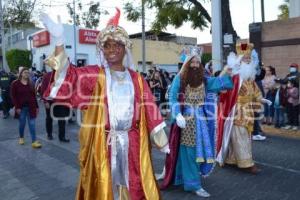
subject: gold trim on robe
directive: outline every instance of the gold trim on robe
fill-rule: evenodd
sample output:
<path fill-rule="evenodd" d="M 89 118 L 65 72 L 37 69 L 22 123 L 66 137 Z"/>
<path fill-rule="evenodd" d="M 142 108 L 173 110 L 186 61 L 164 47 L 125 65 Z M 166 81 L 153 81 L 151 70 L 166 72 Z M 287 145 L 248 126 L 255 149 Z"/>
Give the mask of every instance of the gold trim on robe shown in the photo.
<path fill-rule="evenodd" d="M 93 97 L 98 97 L 93 99 L 86 112 L 83 119 L 83 124 L 92 124 L 95 126 L 82 126 L 80 130 L 79 136 L 80 146 L 79 158 L 80 166 L 80 175 L 76 199 L 79 200 L 113 200 L 111 173 L 108 156 L 106 140 L 105 129 L 105 110 L 104 98 L 105 90 L 105 80 L 104 71 L 102 68 L 100 72 L 96 87 L 94 91 Z"/>
<path fill-rule="evenodd" d="M 138 80 L 140 88 L 141 100 L 142 100 L 140 124 L 140 156 L 140 169 L 142 184 L 145 196 L 147 200 L 157 200 L 161 199 L 160 196 L 160 192 L 153 172 L 154 172 L 151 160 L 151 150 L 149 140 L 150 138 L 147 129 L 145 115 L 145 107 L 143 104 L 143 92 L 144 94 L 142 79 L 140 73 L 138 76 Z"/>
<path fill-rule="evenodd" d="M 93 96 L 99 98 L 92 98 L 92 101 L 84 115 L 83 124 L 92 124 L 95 126 L 85 126 L 81 127 L 79 136 L 80 144 L 79 160 L 80 162 L 80 175 L 76 198 L 78 200 L 113 200 L 111 173 L 109 162 L 105 131 L 105 110 L 104 98 L 106 90 L 105 89 L 105 80 L 104 69 L 101 69 L 99 77 Z M 154 176 L 151 158 L 150 137 L 147 129 L 145 115 L 145 107 L 144 104 L 141 108 L 141 113 L 139 130 L 140 136 L 140 148 L 139 152 L 141 180 L 145 198 L 148 200 L 157 200 L 161 199 L 159 190 Z M 138 77 L 141 94 L 143 94 L 143 85 L 140 74 Z M 121 191 L 122 198 L 129 199 L 127 191 Z"/>

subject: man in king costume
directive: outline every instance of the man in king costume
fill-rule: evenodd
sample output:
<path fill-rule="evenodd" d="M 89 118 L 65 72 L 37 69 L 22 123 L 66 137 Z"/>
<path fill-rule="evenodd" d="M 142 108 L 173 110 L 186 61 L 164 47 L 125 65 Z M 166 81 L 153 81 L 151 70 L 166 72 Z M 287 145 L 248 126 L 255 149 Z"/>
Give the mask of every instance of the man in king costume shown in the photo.
<path fill-rule="evenodd" d="M 231 77 L 227 75 L 220 77 L 204 77 L 204 68 L 201 63 L 201 49 L 194 47 L 190 47 L 184 63 L 180 71 L 173 80 L 170 90 L 169 97 L 172 120 L 172 124 L 169 139 L 171 152 L 167 156 L 165 166 L 165 175 L 161 188 L 164 189 L 171 184 L 179 185 L 183 185 L 185 191 L 194 191 L 198 196 L 205 197 L 211 196 L 202 187 L 201 180 L 201 176 L 206 176 L 212 171 L 215 161 L 215 128 L 213 125 L 217 115 L 214 115 L 214 102 L 209 101 L 211 107 L 205 106 L 207 102 L 206 94 L 217 93 L 222 90 L 231 89 L 232 85 Z"/>
<path fill-rule="evenodd" d="M 218 108 L 218 129 L 217 152 L 217 161 L 222 167 L 225 163 L 231 165 L 235 165 L 240 168 L 244 169 L 249 172 L 255 174 L 259 171 L 253 161 L 251 143 L 251 134 L 253 130 L 254 118 L 254 111 L 259 112 L 262 103 L 266 103 L 270 105 L 270 101 L 263 98 L 259 89 L 255 82 L 256 66 L 257 61 L 251 57 L 251 52 L 253 48 L 253 44 L 245 43 L 237 43 L 236 49 L 238 56 L 231 52 L 228 57 L 226 69 L 232 71 L 233 77 L 234 88 L 225 92 L 222 92 L 220 96 L 220 100 Z"/>
<path fill-rule="evenodd" d="M 140 74 L 132 70 L 133 64 L 130 52 L 131 42 L 126 31 L 118 25 L 120 12 L 117 8 L 117 14 L 110 20 L 105 29 L 101 31 L 97 38 L 97 47 L 100 59 L 100 66 L 95 65 L 78 68 L 69 63 L 64 47 L 63 27 L 60 21 L 56 23 L 45 14 L 41 15 L 41 20 L 50 33 L 52 38 L 56 40 L 55 52 L 44 61 L 55 70 L 52 77 L 52 81 L 44 95 L 47 98 L 65 102 L 71 106 L 81 109 L 85 109 L 79 136 L 80 146 L 79 158 L 80 166 L 80 176 L 77 191 L 76 200 L 117 200 L 121 199 L 142 200 L 156 200 L 161 199 L 159 189 L 156 182 L 152 167 L 150 142 L 152 141 L 162 152 L 169 153 L 169 148 L 167 138 L 163 129 L 165 125 L 148 86 Z"/>

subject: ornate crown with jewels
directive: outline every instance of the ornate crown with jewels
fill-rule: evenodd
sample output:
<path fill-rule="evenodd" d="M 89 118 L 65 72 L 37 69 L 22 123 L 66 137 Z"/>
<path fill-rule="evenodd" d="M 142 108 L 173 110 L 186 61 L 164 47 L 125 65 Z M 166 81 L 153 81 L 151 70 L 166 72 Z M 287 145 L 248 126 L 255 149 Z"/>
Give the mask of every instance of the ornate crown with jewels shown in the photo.
<path fill-rule="evenodd" d="M 197 56 L 201 61 L 201 57 L 203 52 L 203 48 L 198 46 L 186 46 L 186 48 L 185 46 L 181 52 L 180 56 L 180 60 L 183 62 L 184 62 L 188 59 L 193 58 L 191 57 Z"/>
<path fill-rule="evenodd" d="M 254 45 L 252 43 L 244 42 L 245 43 L 241 42 L 237 42 L 236 45 L 236 49 L 237 55 L 251 55 L 252 50 L 254 47 Z"/>
<path fill-rule="evenodd" d="M 111 39 L 120 42 L 130 49 L 132 47 L 132 43 L 129 39 L 129 36 L 125 29 L 121 27 L 118 25 L 120 16 L 120 9 L 118 8 L 116 8 L 117 12 L 116 13 L 108 22 L 106 28 L 105 28 L 102 30 L 100 32 L 97 37 L 97 47 L 99 48 L 103 48 L 104 43 L 109 39 Z"/>

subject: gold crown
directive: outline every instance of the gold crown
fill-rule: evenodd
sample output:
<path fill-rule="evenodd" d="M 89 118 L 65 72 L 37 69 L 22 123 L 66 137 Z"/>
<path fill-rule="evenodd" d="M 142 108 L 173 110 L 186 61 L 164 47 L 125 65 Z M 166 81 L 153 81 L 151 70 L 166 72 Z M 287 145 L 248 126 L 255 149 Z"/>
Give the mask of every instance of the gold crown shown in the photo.
<path fill-rule="evenodd" d="M 132 42 L 131 42 L 127 32 L 126 33 L 125 29 L 119 26 L 108 25 L 108 26 L 101 31 L 100 32 L 97 37 L 97 47 L 103 48 L 104 43 L 109 39 L 116 40 L 114 41 L 120 42 L 130 49 L 132 46 Z"/>
<path fill-rule="evenodd" d="M 101 31 L 100 32 L 97 37 L 97 47 L 99 48 L 103 48 L 104 43 L 109 39 L 116 40 L 114 41 L 120 42 L 130 49 L 132 45 L 132 43 L 129 38 L 129 36 L 125 29 L 118 25 L 121 12 L 120 14 L 120 9 L 118 8 L 116 8 L 116 13 L 108 22 L 107 26 Z"/>
<path fill-rule="evenodd" d="M 236 51 L 238 55 L 250 55 L 254 46 L 252 43 L 245 43 L 240 42 L 236 43 Z"/>

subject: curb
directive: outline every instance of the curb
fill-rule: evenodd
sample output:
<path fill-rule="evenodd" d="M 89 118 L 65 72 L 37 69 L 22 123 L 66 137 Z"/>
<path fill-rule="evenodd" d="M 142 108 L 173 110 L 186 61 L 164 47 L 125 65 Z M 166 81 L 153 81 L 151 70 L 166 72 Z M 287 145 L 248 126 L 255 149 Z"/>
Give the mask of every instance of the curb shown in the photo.
<path fill-rule="evenodd" d="M 295 131 L 291 130 L 287 130 L 279 128 L 276 128 L 272 126 L 262 125 L 261 127 L 264 133 L 266 133 L 268 135 L 273 135 L 285 137 L 292 138 L 300 139 L 300 130 Z"/>

